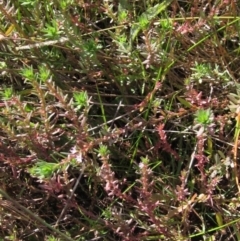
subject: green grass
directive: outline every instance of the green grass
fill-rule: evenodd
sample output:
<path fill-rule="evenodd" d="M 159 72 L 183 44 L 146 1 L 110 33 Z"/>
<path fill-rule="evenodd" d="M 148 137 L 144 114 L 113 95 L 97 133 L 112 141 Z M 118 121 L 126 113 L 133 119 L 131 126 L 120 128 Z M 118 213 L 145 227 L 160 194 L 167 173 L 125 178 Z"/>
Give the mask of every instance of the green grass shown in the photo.
<path fill-rule="evenodd" d="M 236 1 L 152 1 L 148 0 L 140 1 L 84 1 L 64 0 L 56 1 L 22 0 L 6 2 L 0 5 L 0 158 L 0 240 L 130 240 L 177 240 L 240 240 L 239 225 L 239 149 L 239 34 L 240 30 L 239 5 Z"/>

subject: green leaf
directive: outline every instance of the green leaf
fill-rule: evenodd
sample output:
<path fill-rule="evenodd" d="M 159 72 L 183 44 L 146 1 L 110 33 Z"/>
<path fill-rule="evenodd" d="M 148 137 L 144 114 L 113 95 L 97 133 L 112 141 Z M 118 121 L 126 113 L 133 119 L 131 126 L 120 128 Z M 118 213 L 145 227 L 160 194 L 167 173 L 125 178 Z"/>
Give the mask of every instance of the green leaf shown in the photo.
<path fill-rule="evenodd" d="M 11 87 L 7 88 L 9 87 L 3 87 L 3 89 L 4 90 L 0 91 L 0 95 L 3 100 L 8 100 L 12 98 L 13 94 L 13 88 Z"/>
<path fill-rule="evenodd" d="M 54 171 L 59 167 L 59 165 L 55 163 L 50 163 L 43 161 L 39 161 L 32 167 L 28 169 L 28 170 L 31 175 L 40 179 L 49 178 L 53 175 Z"/>
<path fill-rule="evenodd" d="M 82 107 L 86 107 L 87 106 L 88 96 L 86 91 L 81 91 L 83 92 L 77 92 L 73 93 L 74 100 L 74 104 L 77 108 L 78 110 L 82 108 Z"/>
<path fill-rule="evenodd" d="M 36 76 L 35 74 L 32 66 L 27 67 L 23 68 L 22 68 L 20 72 L 20 73 L 26 80 L 31 82 L 36 80 Z"/>
<path fill-rule="evenodd" d="M 220 212 L 216 212 L 216 220 L 219 227 L 223 225 L 224 223 L 223 222 L 223 218 Z"/>
<path fill-rule="evenodd" d="M 154 19 L 157 15 L 163 11 L 169 6 L 172 1 L 173 0 L 166 0 L 168 1 L 163 1 L 163 2 L 147 9 L 146 12 L 142 13 L 142 14 L 139 18 L 139 22 L 135 23 L 132 25 L 130 33 L 131 37 L 131 41 L 134 41 L 138 34 L 144 27 L 143 23 L 141 26 L 141 21 L 146 20 L 149 22 Z"/>
<path fill-rule="evenodd" d="M 206 109 L 204 109 L 200 109 L 196 112 L 195 117 L 196 117 L 195 120 L 198 124 L 207 125 L 211 124 L 213 120 L 213 114 L 211 110 L 211 109 L 204 110 Z"/>
<path fill-rule="evenodd" d="M 43 83 L 47 81 L 50 77 L 50 72 L 49 68 L 48 70 L 46 66 L 42 65 L 40 65 L 39 68 L 39 77 L 40 81 L 44 82 Z"/>
<path fill-rule="evenodd" d="M 176 97 L 181 104 L 185 107 L 190 108 L 192 107 L 192 104 L 184 99 L 180 97 L 176 96 L 178 97 Z"/>
<path fill-rule="evenodd" d="M 97 151 L 99 156 L 104 157 L 105 157 L 110 154 L 110 153 L 107 146 L 105 145 L 100 145 L 98 150 L 95 151 Z"/>

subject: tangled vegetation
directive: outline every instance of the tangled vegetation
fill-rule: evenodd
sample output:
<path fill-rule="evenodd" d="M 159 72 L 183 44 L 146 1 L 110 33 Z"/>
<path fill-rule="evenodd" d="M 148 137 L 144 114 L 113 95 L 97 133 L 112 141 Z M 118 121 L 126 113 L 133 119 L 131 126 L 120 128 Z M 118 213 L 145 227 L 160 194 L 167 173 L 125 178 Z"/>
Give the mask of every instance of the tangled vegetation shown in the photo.
<path fill-rule="evenodd" d="M 194 241 L 203 240 L 240 240 L 240 211 L 239 156 L 240 110 L 239 58 L 240 6 L 237 0 L 197 0 L 193 1 L 167 0 L 130 0 L 60 0 L 56 1 L 26 0 L 13 1 L 9 0 L 0 2 L 0 202 L 0 240 L 44 240 L 48 241 L 65 240 L 139 241 L 144 240 Z"/>

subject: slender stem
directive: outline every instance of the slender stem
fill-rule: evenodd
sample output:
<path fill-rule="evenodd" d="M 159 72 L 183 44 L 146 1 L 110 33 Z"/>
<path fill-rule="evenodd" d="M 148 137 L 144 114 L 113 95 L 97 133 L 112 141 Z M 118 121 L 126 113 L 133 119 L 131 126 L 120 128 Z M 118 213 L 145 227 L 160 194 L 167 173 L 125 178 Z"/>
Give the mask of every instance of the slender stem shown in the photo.
<path fill-rule="evenodd" d="M 6 192 L 1 189 L 0 190 L 0 194 L 8 200 L 10 201 L 16 206 L 20 209 L 22 210 L 28 215 L 33 218 L 37 221 L 51 230 L 63 238 L 67 241 L 74 241 L 70 237 L 56 229 L 49 224 L 41 218 L 36 215 L 26 208 L 11 198 Z"/>

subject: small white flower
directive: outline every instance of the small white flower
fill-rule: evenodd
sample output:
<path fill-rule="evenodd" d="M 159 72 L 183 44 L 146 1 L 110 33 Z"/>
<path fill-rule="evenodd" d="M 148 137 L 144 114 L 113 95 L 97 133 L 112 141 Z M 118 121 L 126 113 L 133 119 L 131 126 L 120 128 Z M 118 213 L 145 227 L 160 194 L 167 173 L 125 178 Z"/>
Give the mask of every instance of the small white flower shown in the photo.
<path fill-rule="evenodd" d="M 73 147 L 72 147 L 70 151 L 72 154 L 76 154 L 78 152 L 76 146 L 75 146 Z"/>
<path fill-rule="evenodd" d="M 79 151 L 77 157 L 76 155 L 76 160 L 78 163 L 82 163 L 83 159 L 82 161 L 82 153 L 83 152 Z"/>

